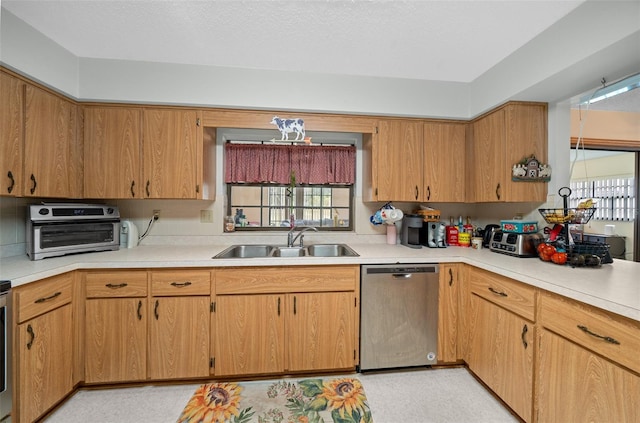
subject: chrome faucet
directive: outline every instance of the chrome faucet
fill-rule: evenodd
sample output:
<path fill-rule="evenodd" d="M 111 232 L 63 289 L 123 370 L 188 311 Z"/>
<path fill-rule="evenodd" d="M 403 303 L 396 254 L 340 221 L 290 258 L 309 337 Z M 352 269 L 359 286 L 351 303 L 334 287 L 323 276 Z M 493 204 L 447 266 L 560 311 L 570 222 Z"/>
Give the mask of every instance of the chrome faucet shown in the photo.
<path fill-rule="evenodd" d="M 288 235 L 288 241 L 287 243 L 288 247 L 293 247 L 297 239 L 300 238 L 300 242 L 298 246 L 303 247 L 303 237 L 304 237 L 303 233 L 307 231 L 312 230 L 316 232 L 319 231 L 314 227 L 305 227 L 301 229 L 295 237 L 294 236 L 294 232 L 298 228 L 294 226 L 289 230 Z"/>

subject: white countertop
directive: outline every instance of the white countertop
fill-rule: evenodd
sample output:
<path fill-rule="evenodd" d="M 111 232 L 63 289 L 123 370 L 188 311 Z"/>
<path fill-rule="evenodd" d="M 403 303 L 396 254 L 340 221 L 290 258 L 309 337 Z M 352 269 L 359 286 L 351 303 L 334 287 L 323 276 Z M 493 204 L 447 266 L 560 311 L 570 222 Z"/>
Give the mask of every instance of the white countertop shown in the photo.
<path fill-rule="evenodd" d="M 361 256 L 355 257 L 325 258 L 319 257 L 228 259 L 211 259 L 229 245 L 169 246 L 144 246 L 116 251 L 84 254 L 30 261 L 27 256 L 11 257 L 0 260 L 0 280 L 11 280 L 14 287 L 69 271 L 80 269 L 155 268 L 170 267 L 258 266 L 269 265 L 365 264 L 411 263 L 436 263 L 455 262 L 466 263 L 600 308 L 640 322 L 640 263 L 614 259 L 614 263 L 603 265 L 599 268 L 575 268 L 547 263 L 535 258 L 517 258 L 492 252 L 487 249 L 477 250 L 460 247 L 437 249 L 426 248 L 414 249 L 399 245 L 375 244 L 347 244 Z"/>

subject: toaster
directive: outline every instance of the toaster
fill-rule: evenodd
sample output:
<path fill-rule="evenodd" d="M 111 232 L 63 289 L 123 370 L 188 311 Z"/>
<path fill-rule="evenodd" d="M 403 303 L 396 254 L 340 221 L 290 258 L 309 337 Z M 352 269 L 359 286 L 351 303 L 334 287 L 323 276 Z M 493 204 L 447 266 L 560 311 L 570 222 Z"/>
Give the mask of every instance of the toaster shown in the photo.
<path fill-rule="evenodd" d="M 538 257 L 536 247 L 543 239 L 543 235 L 539 233 L 526 233 L 528 234 L 518 233 L 504 232 L 501 230 L 494 230 L 489 245 L 490 250 L 496 252 L 518 257 Z"/>

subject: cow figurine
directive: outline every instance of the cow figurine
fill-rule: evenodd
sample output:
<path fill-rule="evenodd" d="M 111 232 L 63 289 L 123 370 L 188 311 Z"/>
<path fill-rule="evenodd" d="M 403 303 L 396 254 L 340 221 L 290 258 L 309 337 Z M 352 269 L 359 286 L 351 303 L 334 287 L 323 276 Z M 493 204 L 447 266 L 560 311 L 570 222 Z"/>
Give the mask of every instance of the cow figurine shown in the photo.
<path fill-rule="evenodd" d="M 276 125 L 278 129 L 282 134 L 281 141 L 289 140 L 289 133 L 294 132 L 297 134 L 295 140 L 304 140 L 305 136 L 305 132 L 304 123 L 303 119 L 281 119 L 275 115 L 270 123 Z"/>
<path fill-rule="evenodd" d="M 523 165 L 521 164 L 514 164 L 512 169 L 512 173 L 514 177 L 523 178 L 526 176 L 526 171 Z"/>
<path fill-rule="evenodd" d="M 551 174 L 551 167 L 547 164 L 542 164 L 541 163 L 540 168 L 538 175 L 541 178 L 550 178 Z"/>

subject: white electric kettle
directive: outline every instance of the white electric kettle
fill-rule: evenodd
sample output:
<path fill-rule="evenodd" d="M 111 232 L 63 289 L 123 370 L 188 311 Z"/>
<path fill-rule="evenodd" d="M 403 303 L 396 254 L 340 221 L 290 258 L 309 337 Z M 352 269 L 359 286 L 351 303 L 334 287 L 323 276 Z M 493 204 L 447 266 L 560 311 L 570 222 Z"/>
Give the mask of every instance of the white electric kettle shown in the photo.
<path fill-rule="evenodd" d="M 137 246 L 139 240 L 138 229 L 132 221 L 126 220 L 121 221 L 120 238 L 120 248 L 133 248 Z"/>

